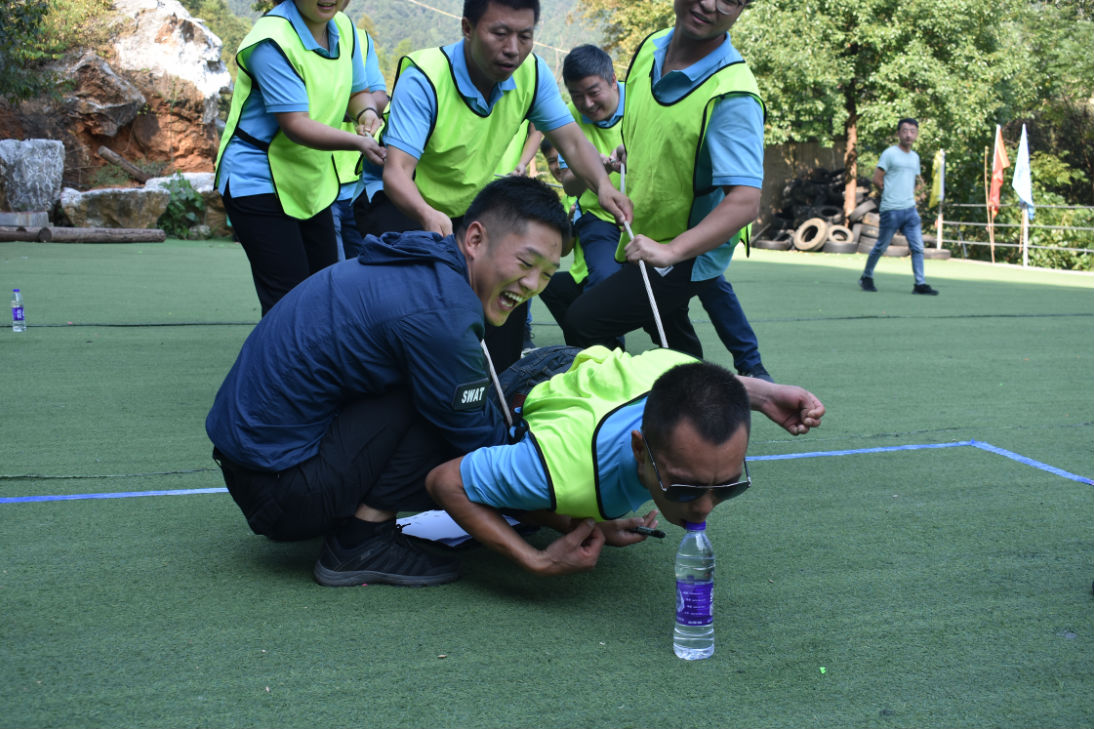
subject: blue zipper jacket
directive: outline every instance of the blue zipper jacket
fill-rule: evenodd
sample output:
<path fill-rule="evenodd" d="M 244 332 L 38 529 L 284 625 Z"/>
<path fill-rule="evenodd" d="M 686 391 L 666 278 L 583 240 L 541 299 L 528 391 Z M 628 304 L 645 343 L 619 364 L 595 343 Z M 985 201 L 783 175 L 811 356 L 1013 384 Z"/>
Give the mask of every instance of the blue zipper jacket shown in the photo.
<path fill-rule="evenodd" d="M 454 239 L 423 232 L 368 236 L 359 258 L 327 267 L 306 279 L 279 301 L 252 331 L 218 393 L 206 421 L 206 431 L 216 447 L 234 463 L 257 470 L 281 471 L 315 456 L 330 423 L 347 402 L 407 386 L 418 411 L 462 452 L 507 442 L 503 416 L 488 396 L 489 381 L 480 344 L 484 331 L 482 304 L 468 283 L 467 264 Z"/>

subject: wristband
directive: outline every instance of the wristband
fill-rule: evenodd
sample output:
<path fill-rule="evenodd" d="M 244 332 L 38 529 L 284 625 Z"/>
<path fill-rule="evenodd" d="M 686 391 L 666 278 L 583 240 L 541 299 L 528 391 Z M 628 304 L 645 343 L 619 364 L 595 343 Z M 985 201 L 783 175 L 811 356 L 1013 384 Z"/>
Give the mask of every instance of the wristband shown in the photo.
<path fill-rule="evenodd" d="M 371 112 L 377 113 L 376 108 L 369 106 L 371 107 L 366 107 L 359 111 L 355 117 L 354 120 L 355 123 L 359 123 L 361 115 L 368 111 L 373 111 Z"/>

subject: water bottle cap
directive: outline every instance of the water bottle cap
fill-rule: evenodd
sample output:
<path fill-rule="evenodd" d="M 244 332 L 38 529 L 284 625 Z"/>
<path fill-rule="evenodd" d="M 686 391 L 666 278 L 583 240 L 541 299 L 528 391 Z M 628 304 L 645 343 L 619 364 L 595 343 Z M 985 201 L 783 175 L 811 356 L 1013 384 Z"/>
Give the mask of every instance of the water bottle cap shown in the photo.
<path fill-rule="evenodd" d="M 20 292 L 20 289 L 16 288 L 14 290 L 13 288 L 13 293 Z"/>
<path fill-rule="evenodd" d="M 706 522 L 701 522 L 695 523 L 686 521 L 684 522 L 685 528 L 689 531 L 705 531 Z"/>

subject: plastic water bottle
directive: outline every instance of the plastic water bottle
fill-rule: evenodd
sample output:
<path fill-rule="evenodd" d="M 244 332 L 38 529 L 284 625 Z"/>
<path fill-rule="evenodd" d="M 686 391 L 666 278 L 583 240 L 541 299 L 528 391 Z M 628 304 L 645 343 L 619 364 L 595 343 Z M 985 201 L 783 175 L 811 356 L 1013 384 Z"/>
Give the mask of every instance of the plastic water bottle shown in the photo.
<path fill-rule="evenodd" d="M 705 522 L 698 523 L 684 522 L 687 531 L 678 549 L 675 560 L 675 570 L 677 590 L 676 615 L 673 643 L 674 652 L 680 658 L 686 660 L 698 660 L 710 657 L 714 651 L 713 600 L 713 585 L 715 558 L 712 546 L 705 532 Z"/>
<path fill-rule="evenodd" d="M 12 300 L 11 304 L 12 308 L 12 328 L 13 332 L 26 332 L 26 324 L 24 316 L 23 304 L 21 294 L 19 289 L 13 289 Z"/>

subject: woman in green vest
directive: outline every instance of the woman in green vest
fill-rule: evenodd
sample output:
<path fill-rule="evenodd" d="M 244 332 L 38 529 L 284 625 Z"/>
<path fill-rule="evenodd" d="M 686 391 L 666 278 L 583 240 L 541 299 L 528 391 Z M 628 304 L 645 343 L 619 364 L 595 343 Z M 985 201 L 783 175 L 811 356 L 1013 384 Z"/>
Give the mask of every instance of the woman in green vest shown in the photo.
<path fill-rule="evenodd" d="M 367 134 L 355 134 L 338 128 L 347 119 L 358 123 L 358 133 L 376 125 L 378 118 L 372 95 L 367 89 L 363 50 L 352 22 L 332 4 L 318 0 L 284 0 L 258 20 L 241 45 L 236 57 L 239 68 L 230 111 L 217 159 L 217 184 L 235 233 L 248 256 L 263 315 L 302 279 L 337 260 L 336 241 L 330 207 L 340 191 L 334 152 L 341 150 L 358 152 L 376 164 L 384 163 L 383 149 Z"/>

